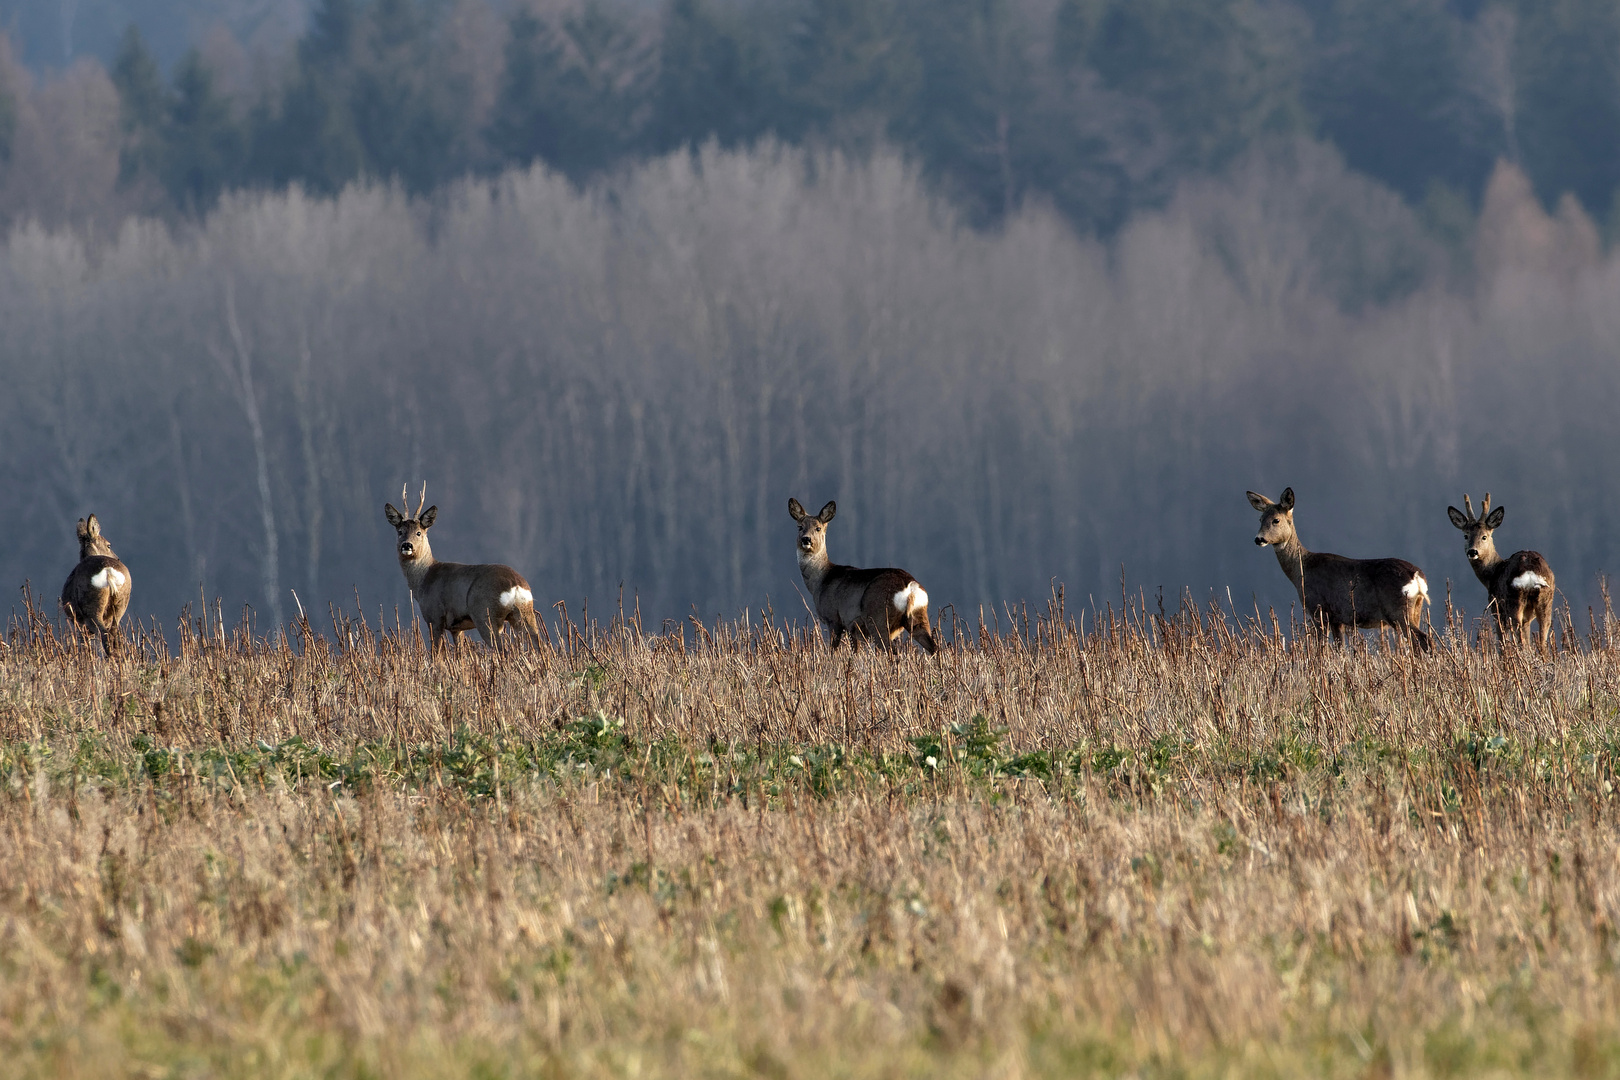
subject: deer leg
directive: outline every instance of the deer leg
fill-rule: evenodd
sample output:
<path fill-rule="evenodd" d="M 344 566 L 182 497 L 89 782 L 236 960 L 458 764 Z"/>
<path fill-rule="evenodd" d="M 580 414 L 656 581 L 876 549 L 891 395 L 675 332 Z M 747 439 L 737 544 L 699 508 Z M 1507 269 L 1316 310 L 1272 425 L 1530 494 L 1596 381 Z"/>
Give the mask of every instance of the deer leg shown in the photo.
<path fill-rule="evenodd" d="M 522 608 L 519 614 L 519 625 L 526 630 L 536 652 L 540 652 L 542 648 L 542 642 L 536 614 L 532 606 Z"/>
<path fill-rule="evenodd" d="M 495 620 L 490 618 L 490 613 L 486 611 L 473 618 L 474 626 L 484 643 L 498 650 L 497 635 L 503 624 L 503 620 Z"/>
<path fill-rule="evenodd" d="M 844 636 L 844 629 L 841 623 L 829 623 L 830 641 L 830 648 L 836 650 L 840 645 Z"/>
<path fill-rule="evenodd" d="M 938 646 L 932 635 L 926 608 L 915 613 L 912 618 L 909 630 L 913 641 L 919 645 L 930 655 L 937 654 Z"/>
<path fill-rule="evenodd" d="M 1505 645 L 1509 638 L 1510 623 L 1508 614 L 1500 601 L 1493 601 L 1492 605 L 1500 641 Z"/>

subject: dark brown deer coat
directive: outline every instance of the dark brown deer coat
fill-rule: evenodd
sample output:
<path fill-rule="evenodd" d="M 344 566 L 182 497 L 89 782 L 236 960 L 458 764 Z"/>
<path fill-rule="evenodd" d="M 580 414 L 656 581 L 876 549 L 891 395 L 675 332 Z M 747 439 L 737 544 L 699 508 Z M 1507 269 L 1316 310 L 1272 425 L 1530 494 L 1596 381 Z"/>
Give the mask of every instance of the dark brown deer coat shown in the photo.
<path fill-rule="evenodd" d="M 1487 589 L 1489 606 L 1495 615 L 1504 638 L 1511 636 L 1522 643 L 1528 639 L 1530 622 L 1539 622 L 1538 645 L 1544 649 L 1550 641 L 1556 577 L 1546 559 L 1537 551 L 1521 550 L 1503 558 L 1496 550 L 1492 534 L 1505 517 L 1505 507 L 1490 508 L 1490 495 L 1486 493 L 1478 518 L 1474 517 L 1471 502 L 1465 493 L 1466 514 L 1448 505 L 1448 516 L 1456 528 L 1465 532 L 1465 554 L 1478 579 Z"/>
<path fill-rule="evenodd" d="M 927 593 L 911 574 L 898 568 L 865 569 L 831 563 L 826 548 L 826 527 L 836 514 L 836 503 L 829 501 L 816 516 L 807 514 L 797 499 L 789 498 L 789 511 L 798 526 L 798 563 L 817 616 L 827 625 L 834 649 L 840 644 L 847 630 L 858 639 L 869 638 L 892 650 L 902 632 L 909 632 L 913 641 L 931 654 L 938 650 L 930 630 Z"/>
<path fill-rule="evenodd" d="M 75 624 L 83 628 L 94 628 L 100 636 L 104 653 L 110 653 L 118 648 L 122 638 L 118 625 L 130 602 L 132 581 L 128 568 L 116 555 L 101 531 L 97 517 L 93 513 L 76 524 L 81 558 L 63 585 L 61 603 Z"/>
<path fill-rule="evenodd" d="M 1261 513 L 1260 526 L 1254 542 L 1260 546 L 1273 545 L 1282 571 L 1295 586 L 1308 617 L 1322 622 L 1341 639 L 1353 630 L 1391 627 L 1405 633 L 1425 651 L 1431 647 L 1429 636 L 1420 626 L 1422 610 L 1428 596 L 1428 585 L 1419 567 L 1397 558 L 1359 560 L 1328 553 L 1309 552 L 1298 539 L 1293 523 L 1294 493 L 1288 488 L 1277 503 L 1255 492 L 1246 492 L 1250 504 Z"/>
<path fill-rule="evenodd" d="M 511 567 L 499 564 L 463 564 L 435 560 L 426 533 L 436 519 L 437 506 L 420 509 L 425 499 L 425 485 L 415 513 L 408 515 L 385 503 L 385 517 L 396 530 L 398 561 L 430 633 L 429 652 L 434 652 L 447 632 L 455 645 L 466 630 L 476 629 L 484 642 L 494 647 L 497 634 L 509 623 L 526 632 L 537 650 L 540 645 L 540 634 L 529 583 Z"/>

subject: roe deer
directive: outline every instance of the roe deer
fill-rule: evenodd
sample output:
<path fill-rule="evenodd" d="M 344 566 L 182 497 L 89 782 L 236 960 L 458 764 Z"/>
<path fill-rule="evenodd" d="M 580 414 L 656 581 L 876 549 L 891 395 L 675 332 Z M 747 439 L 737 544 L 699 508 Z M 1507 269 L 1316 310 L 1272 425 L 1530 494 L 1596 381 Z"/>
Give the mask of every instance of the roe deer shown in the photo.
<path fill-rule="evenodd" d="M 1409 562 L 1393 558 L 1362 560 L 1308 551 L 1298 539 L 1293 522 L 1294 492 L 1288 487 L 1277 503 L 1255 492 L 1246 492 L 1250 505 L 1261 513 L 1260 528 L 1254 542 L 1259 546 L 1273 545 L 1281 568 L 1299 592 L 1304 609 L 1310 617 L 1323 621 L 1341 640 L 1357 628 L 1375 629 L 1389 626 L 1403 632 L 1424 649 L 1432 648 L 1429 636 L 1420 626 L 1421 613 L 1428 598 L 1428 585 L 1420 569 Z"/>
<path fill-rule="evenodd" d="M 435 560 L 426 533 L 436 519 L 437 506 L 421 510 L 425 499 L 425 483 L 415 512 L 408 515 L 385 503 L 385 517 L 397 530 L 399 563 L 431 634 L 428 653 L 433 654 L 446 631 L 455 645 L 464 631 L 476 628 L 484 642 L 494 647 L 497 633 L 509 622 L 526 631 L 538 650 L 541 641 L 529 583 L 511 567 L 498 564 L 458 564 Z M 408 495 L 402 488 L 402 502 L 409 508 Z"/>
<path fill-rule="evenodd" d="M 80 559 L 63 586 L 61 602 L 77 627 L 92 627 L 99 633 L 104 653 L 109 655 L 123 640 L 117 626 L 130 601 L 132 582 L 128 568 L 118 558 L 100 530 L 98 519 L 93 513 L 77 522 Z"/>
<path fill-rule="evenodd" d="M 789 512 L 798 525 L 798 563 L 818 617 L 828 625 L 833 649 L 839 645 L 847 629 L 857 638 L 871 637 L 893 651 L 900 633 L 909 630 L 912 640 L 932 655 L 938 649 L 930 631 L 927 593 L 910 573 L 896 568 L 864 569 L 831 563 L 827 554 L 825 532 L 837 509 L 831 500 L 815 516 L 807 514 L 796 499 L 789 498 Z"/>
<path fill-rule="evenodd" d="M 1478 519 L 1474 515 L 1471 502 L 1465 493 L 1464 501 L 1467 515 L 1448 505 L 1448 516 L 1456 528 L 1465 532 L 1467 558 L 1476 575 L 1488 592 L 1488 606 L 1493 609 L 1504 638 L 1511 631 L 1521 644 L 1527 640 L 1530 621 L 1539 621 L 1538 646 L 1545 648 L 1550 638 L 1555 582 L 1553 571 L 1540 553 L 1524 549 L 1504 558 L 1496 551 L 1492 535 L 1505 516 L 1505 507 L 1490 508 L 1490 494 L 1486 492 Z"/>

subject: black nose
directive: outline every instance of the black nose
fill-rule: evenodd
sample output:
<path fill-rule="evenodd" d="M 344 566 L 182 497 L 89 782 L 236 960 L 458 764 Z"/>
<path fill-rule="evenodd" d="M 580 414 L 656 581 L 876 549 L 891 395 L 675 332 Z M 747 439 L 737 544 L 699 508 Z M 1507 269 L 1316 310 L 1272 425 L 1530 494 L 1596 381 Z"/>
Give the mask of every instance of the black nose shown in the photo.
<path fill-rule="evenodd" d="M 1266 542 L 1262 536 L 1256 536 L 1254 541 L 1257 546 L 1265 546 Z"/>
<path fill-rule="evenodd" d="M 1480 556 L 1478 550 L 1472 548 L 1467 551 L 1467 557 L 1471 559 L 1476 559 Z"/>
<path fill-rule="evenodd" d="M 399 545 L 399 551 L 402 556 L 411 557 L 414 555 L 414 548 L 411 543 L 406 542 Z"/>

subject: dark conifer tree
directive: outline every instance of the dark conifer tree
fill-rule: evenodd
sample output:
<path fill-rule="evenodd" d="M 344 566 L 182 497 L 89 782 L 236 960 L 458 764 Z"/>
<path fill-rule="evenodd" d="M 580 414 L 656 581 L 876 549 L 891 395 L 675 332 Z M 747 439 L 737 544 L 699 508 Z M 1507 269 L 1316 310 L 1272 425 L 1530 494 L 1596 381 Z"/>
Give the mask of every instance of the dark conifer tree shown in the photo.
<path fill-rule="evenodd" d="M 168 102 L 161 72 L 136 26 L 131 24 L 124 33 L 110 75 L 120 99 L 120 122 L 123 134 L 123 143 L 120 153 L 120 182 L 127 185 L 143 174 L 158 176 L 162 170 L 164 130 L 167 118 Z"/>
<path fill-rule="evenodd" d="M 773 131 L 783 108 L 782 56 L 773 54 L 768 38 L 741 10 L 719 10 L 704 0 L 671 0 L 665 12 L 657 78 L 652 92 L 652 110 L 645 143 L 655 153 L 715 138 L 722 146 L 735 146 Z"/>
<path fill-rule="evenodd" d="M 634 138 L 634 107 L 642 86 L 643 61 L 628 25 L 594 3 L 555 29 L 522 9 L 512 19 L 500 89 L 486 137 L 499 161 L 525 165 L 538 159 L 578 180 L 611 166 L 625 153 Z"/>
<path fill-rule="evenodd" d="M 213 74 L 195 49 L 182 58 L 175 75 L 173 93 L 169 103 L 162 174 L 165 186 L 174 204 L 190 212 L 207 212 L 224 189 L 240 180 L 244 145 L 242 129 L 232 114 L 229 102 L 215 89 Z"/>

